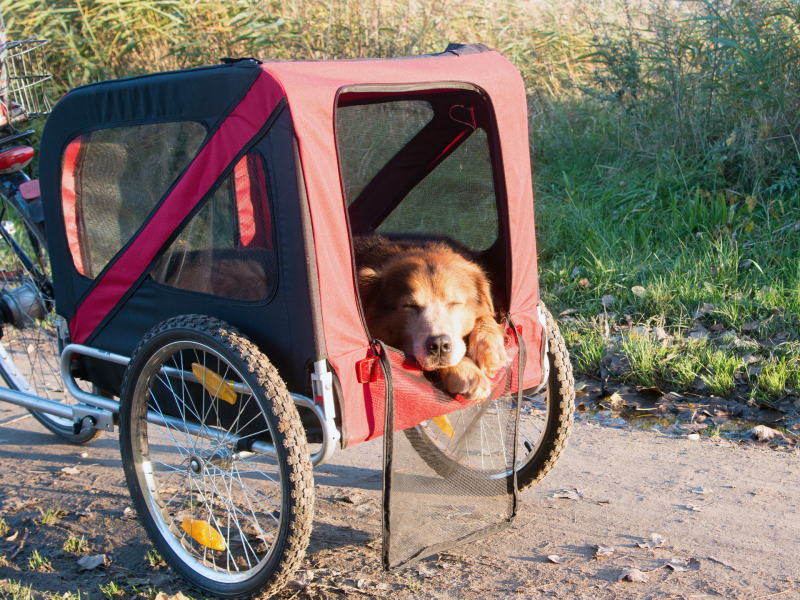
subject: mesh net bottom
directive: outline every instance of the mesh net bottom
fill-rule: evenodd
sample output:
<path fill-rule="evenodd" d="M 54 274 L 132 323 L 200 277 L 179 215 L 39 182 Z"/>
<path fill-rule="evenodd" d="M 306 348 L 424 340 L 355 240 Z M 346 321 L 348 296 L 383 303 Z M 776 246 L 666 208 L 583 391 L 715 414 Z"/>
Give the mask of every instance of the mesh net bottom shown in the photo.
<path fill-rule="evenodd" d="M 516 505 L 513 472 L 518 412 L 516 396 L 511 395 L 519 372 L 519 353 L 512 335 L 509 353 L 513 361 L 494 378 L 492 396 L 480 405 L 456 400 L 403 368 L 402 356 L 390 350 L 384 364 L 390 363 L 391 373 L 387 404 L 384 479 L 384 568 L 391 569 L 406 566 L 439 551 L 495 533 L 511 523 Z M 432 412 L 431 396 L 440 398 L 441 413 Z M 423 384 L 428 388 L 427 398 L 421 393 Z M 420 421 L 422 405 L 428 414 Z"/>

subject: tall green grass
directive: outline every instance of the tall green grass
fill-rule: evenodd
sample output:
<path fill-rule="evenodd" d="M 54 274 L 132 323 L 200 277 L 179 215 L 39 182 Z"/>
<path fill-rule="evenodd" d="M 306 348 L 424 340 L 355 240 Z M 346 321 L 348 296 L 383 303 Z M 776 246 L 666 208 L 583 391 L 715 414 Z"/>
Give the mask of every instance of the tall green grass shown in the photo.
<path fill-rule="evenodd" d="M 795 342 L 800 331 L 800 233 L 794 225 L 800 221 L 800 5 L 797 0 L 699 0 L 676 3 L 666 0 L 579 0 L 525 4 L 498 0 L 425 1 L 373 0 L 0 0 L 11 37 L 41 36 L 52 39 L 49 54 L 58 92 L 90 81 L 214 63 L 224 55 L 283 59 L 381 57 L 442 51 L 448 42 L 483 42 L 501 51 L 519 68 L 528 90 L 542 292 L 552 309 L 577 308 L 579 318 L 568 336 L 584 370 L 596 370 L 605 347 L 596 317 L 602 295 L 615 295 L 613 311 L 645 324 L 658 324 L 680 338 L 692 324 L 694 311 L 705 302 L 716 306 L 703 322 L 739 331 L 745 322 L 761 323 L 752 336 L 764 342 L 782 331 L 788 346 L 762 353 L 772 367 L 764 370 L 762 392 L 773 399 L 787 386 L 800 387 L 800 380 L 786 370 L 800 358 Z M 677 360 L 659 372 L 641 342 L 637 348 L 641 379 L 685 387 L 712 374 L 694 359 Z M 730 362 L 712 349 L 702 355 L 725 373 L 712 382 L 719 393 L 731 393 Z M 630 292 L 635 285 L 646 289 L 644 296 Z"/>

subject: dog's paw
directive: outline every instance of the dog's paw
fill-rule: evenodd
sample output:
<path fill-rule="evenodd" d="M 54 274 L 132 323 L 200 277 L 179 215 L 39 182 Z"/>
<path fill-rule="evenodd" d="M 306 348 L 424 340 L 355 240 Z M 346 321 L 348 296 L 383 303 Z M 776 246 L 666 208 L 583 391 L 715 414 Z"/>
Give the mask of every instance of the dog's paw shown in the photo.
<path fill-rule="evenodd" d="M 490 317 L 484 317 L 478 320 L 469 337 L 469 356 L 489 378 L 493 378 L 509 361 L 505 346 L 505 338 L 501 326 Z"/>
<path fill-rule="evenodd" d="M 441 376 L 449 393 L 462 395 L 471 402 L 482 402 L 489 398 L 491 391 L 491 382 L 489 378 L 470 358 L 465 357 L 458 365 L 441 370 Z"/>

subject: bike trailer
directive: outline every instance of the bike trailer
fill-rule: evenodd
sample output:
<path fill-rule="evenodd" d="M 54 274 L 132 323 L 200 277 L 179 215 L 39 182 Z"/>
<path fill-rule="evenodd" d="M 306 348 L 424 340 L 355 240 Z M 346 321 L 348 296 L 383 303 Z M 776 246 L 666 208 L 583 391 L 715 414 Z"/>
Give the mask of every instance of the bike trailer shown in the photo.
<path fill-rule="evenodd" d="M 172 567 L 201 588 L 229 598 L 283 585 L 301 559 L 310 531 L 313 482 L 309 468 L 329 458 L 335 446 L 346 447 L 384 436 L 384 565 L 389 568 L 405 565 L 446 547 L 499 531 L 514 519 L 518 490 L 539 480 L 551 468 L 563 448 L 571 421 L 572 385 L 568 356 L 553 320 L 540 308 L 525 87 L 518 71 L 500 54 L 481 45 L 451 46 L 441 54 L 403 58 L 329 61 L 226 60 L 222 65 L 92 84 L 71 91 L 54 106 L 41 143 L 40 181 L 57 314 L 61 317 L 62 369 L 70 391 L 84 403 L 119 415 L 123 461 L 134 501 L 146 529 Z M 372 339 L 363 321 L 353 254 L 353 237 L 375 232 L 393 235 L 445 235 L 472 249 L 491 280 L 496 305 L 504 316 L 510 365 L 495 377 L 491 400 L 476 405 L 445 393 L 411 358 Z M 271 491 L 256 489 L 257 478 L 280 483 Z M 73 378 L 92 383 L 94 393 L 77 390 Z M 517 425 L 527 417 L 534 426 L 525 432 Z"/>

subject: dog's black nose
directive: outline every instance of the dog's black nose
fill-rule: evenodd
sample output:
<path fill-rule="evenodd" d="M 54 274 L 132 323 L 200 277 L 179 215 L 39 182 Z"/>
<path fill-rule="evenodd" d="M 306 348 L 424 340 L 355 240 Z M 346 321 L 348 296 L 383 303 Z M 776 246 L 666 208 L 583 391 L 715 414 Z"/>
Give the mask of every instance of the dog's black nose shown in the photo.
<path fill-rule="evenodd" d="M 426 349 L 430 355 L 436 355 L 444 357 L 450 353 L 452 348 L 452 343 L 451 338 L 447 335 L 441 335 L 437 336 L 431 336 L 426 341 Z"/>

